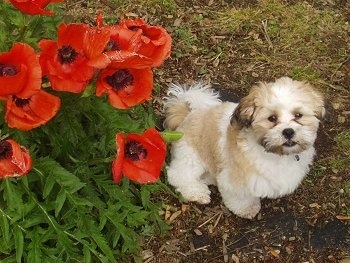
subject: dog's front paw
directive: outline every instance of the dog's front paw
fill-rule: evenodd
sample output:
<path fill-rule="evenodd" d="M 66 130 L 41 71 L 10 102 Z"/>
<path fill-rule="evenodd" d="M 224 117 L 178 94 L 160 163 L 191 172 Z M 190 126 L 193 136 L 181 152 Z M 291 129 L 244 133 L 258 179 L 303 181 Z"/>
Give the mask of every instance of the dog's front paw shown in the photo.
<path fill-rule="evenodd" d="M 210 192 L 209 188 L 205 185 L 201 185 L 201 187 L 181 188 L 176 189 L 182 194 L 182 195 L 186 202 L 187 201 L 192 202 L 196 202 L 200 204 L 209 204 L 211 200 L 210 196 Z"/>

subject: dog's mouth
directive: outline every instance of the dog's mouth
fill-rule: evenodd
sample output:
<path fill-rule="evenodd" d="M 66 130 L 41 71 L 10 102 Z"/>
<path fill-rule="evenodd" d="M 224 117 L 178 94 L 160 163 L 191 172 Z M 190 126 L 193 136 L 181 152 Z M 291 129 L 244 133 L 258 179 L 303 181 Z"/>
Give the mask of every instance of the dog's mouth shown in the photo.
<path fill-rule="evenodd" d="M 283 146 L 288 147 L 292 147 L 296 145 L 297 143 L 296 142 L 292 140 L 290 140 L 286 141 L 284 144 L 283 142 Z"/>

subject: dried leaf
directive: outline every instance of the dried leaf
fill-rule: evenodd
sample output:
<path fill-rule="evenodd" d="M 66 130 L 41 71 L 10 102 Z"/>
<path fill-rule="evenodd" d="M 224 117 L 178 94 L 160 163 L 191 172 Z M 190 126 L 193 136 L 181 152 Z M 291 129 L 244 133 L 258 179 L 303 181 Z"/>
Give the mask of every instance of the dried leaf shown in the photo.
<path fill-rule="evenodd" d="M 337 215 L 336 218 L 340 220 L 350 220 L 350 216 L 341 215 Z"/>
<path fill-rule="evenodd" d="M 272 255 L 276 258 L 279 258 L 280 250 L 276 250 L 272 248 L 269 247 L 269 251 L 271 254 Z"/>
<path fill-rule="evenodd" d="M 181 213 L 181 210 L 177 210 L 179 211 L 174 212 L 169 219 L 169 221 L 170 223 L 174 221 L 177 217 L 181 215 L 182 211 Z"/>
<path fill-rule="evenodd" d="M 240 262 L 239 257 L 234 254 L 233 253 L 231 257 L 234 263 L 239 263 Z"/>
<path fill-rule="evenodd" d="M 202 234 L 202 232 L 198 229 L 194 229 L 195 234 L 199 236 L 203 235 Z"/>

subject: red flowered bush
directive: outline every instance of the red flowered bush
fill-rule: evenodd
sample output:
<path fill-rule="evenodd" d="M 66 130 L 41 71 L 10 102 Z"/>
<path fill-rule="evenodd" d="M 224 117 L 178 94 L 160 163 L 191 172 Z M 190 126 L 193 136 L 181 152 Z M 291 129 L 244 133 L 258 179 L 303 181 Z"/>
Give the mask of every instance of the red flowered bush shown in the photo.
<path fill-rule="evenodd" d="M 137 242 L 141 230 L 155 228 L 163 230 L 167 227 L 159 216 L 159 205 L 151 200 L 154 193 L 166 189 L 160 179 L 166 156 L 166 141 L 169 135 L 156 129 L 157 122 L 151 99 L 154 89 L 153 68 L 160 66 L 170 55 L 171 37 L 162 26 L 150 25 L 140 19 L 127 19 L 112 25 L 104 24 L 101 14 L 97 15 L 96 25 L 81 23 L 63 23 L 57 14 L 62 13 L 58 5 L 48 5 L 58 1 L 12 1 L 0 3 L 0 24 L 5 25 L 0 38 L 0 214 L 1 221 L 0 242 L 0 259 L 9 262 L 67 262 L 73 259 L 78 262 L 122 262 L 126 253 L 133 254 L 139 251 L 141 245 Z"/>

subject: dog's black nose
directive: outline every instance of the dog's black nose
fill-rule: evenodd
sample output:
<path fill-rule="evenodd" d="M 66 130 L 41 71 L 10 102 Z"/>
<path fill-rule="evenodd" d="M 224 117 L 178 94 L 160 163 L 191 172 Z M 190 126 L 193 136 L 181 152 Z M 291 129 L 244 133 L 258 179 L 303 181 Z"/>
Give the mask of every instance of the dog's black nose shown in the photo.
<path fill-rule="evenodd" d="M 295 132 L 292 128 L 287 128 L 282 131 L 282 135 L 287 139 L 290 139 L 294 136 Z"/>

